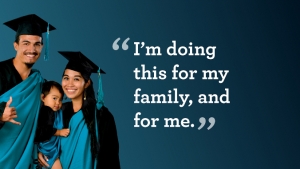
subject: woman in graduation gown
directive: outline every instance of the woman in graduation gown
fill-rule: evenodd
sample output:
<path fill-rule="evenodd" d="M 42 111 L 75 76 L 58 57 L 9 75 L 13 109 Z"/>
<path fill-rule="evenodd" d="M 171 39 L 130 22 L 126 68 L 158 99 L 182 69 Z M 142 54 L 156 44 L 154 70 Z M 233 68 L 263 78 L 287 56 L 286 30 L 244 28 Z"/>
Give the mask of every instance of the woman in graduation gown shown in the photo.
<path fill-rule="evenodd" d="M 65 95 L 72 100 L 71 101 L 63 104 L 63 122 L 64 128 L 69 128 L 70 132 L 69 136 L 65 138 L 61 138 L 61 150 L 60 159 L 63 169 L 71 169 L 75 168 L 86 169 L 98 168 L 105 169 L 120 169 L 119 157 L 118 153 L 119 149 L 116 127 L 113 116 L 103 104 L 103 96 L 100 72 L 104 73 L 100 68 L 86 57 L 80 52 L 58 52 L 61 54 L 69 61 L 64 71 L 62 79 L 62 85 Z M 99 73 L 99 86 L 97 100 L 96 100 L 93 87 L 93 83 L 90 77 L 91 73 Z M 45 166 L 45 162 L 41 153 L 39 153 L 39 161 Z"/>

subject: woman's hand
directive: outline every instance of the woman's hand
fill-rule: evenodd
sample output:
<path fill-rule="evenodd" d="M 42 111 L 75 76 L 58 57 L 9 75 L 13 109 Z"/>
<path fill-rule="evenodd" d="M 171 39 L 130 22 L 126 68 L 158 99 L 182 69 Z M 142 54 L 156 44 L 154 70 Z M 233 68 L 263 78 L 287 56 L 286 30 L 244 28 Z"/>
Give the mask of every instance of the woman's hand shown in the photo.
<path fill-rule="evenodd" d="M 49 164 L 45 161 L 49 161 L 47 160 L 49 159 L 40 152 L 38 154 L 38 160 L 41 166 L 48 168 L 49 166 Z"/>
<path fill-rule="evenodd" d="M 59 135 L 63 137 L 67 137 L 69 135 L 70 131 L 69 129 L 63 129 L 59 130 Z"/>
<path fill-rule="evenodd" d="M 57 129 L 56 133 L 53 135 L 58 136 L 67 137 L 69 135 L 70 131 L 69 129 L 63 129 L 59 130 Z"/>

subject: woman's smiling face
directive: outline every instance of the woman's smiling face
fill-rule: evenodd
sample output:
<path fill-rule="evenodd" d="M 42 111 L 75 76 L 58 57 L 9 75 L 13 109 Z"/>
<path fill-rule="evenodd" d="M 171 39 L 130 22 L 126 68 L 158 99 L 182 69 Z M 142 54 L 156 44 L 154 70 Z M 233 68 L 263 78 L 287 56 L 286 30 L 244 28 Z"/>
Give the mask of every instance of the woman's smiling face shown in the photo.
<path fill-rule="evenodd" d="M 62 81 L 62 87 L 67 97 L 73 100 L 75 100 L 82 99 L 84 91 L 87 86 L 87 84 L 81 74 L 81 73 L 70 69 L 66 69 L 63 76 Z"/>

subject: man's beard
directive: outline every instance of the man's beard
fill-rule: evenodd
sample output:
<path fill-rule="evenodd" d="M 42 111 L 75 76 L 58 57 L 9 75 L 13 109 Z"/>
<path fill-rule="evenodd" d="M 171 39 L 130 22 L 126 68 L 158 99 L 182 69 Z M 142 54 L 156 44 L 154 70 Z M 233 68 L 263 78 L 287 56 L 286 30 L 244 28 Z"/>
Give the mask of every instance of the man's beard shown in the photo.
<path fill-rule="evenodd" d="M 33 68 L 31 67 L 35 64 L 33 63 L 26 63 L 24 64 L 28 67 L 26 68 Z"/>
<path fill-rule="evenodd" d="M 37 52 L 25 52 L 22 54 L 27 55 L 29 54 L 30 55 L 37 55 Z M 35 64 L 33 63 L 25 63 L 25 65 L 29 68 L 33 68 L 31 67 Z"/>

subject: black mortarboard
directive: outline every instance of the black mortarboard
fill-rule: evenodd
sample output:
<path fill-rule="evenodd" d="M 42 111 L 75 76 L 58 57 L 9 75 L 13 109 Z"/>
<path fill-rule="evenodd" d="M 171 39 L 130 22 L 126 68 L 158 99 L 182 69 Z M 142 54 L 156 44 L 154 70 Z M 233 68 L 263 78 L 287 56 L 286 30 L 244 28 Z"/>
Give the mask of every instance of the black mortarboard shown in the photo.
<path fill-rule="evenodd" d="M 4 23 L 4 24 L 15 31 L 16 31 L 16 34 L 15 41 L 17 41 L 20 35 L 36 35 L 42 37 L 42 33 L 47 32 L 46 41 L 45 55 L 43 59 L 48 60 L 49 54 L 49 31 L 55 30 L 56 28 L 36 15 L 35 14 L 31 14 L 29 15 L 23 16 Z"/>
<path fill-rule="evenodd" d="M 99 67 L 89 59 L 80 52 L 68 51 L 57 51 L 62 55 L 69 61 L 67 64 L 65 69 L 69 69 L 80 72 L 82 75 L 88 78 L 90 77 L 91 73 L 99 73 Z M 100 68 L 100 73 L 105 74 L 105 72 L 101 69 Z"/>
<path fill-rule="evenodd" d="M 37 35 L 42 37 L 42 33 L 47 32 L 48 22 L 45 21 L 38 16 L 34 14 L 30 14 L 30 15 L 23 16 L 12 20 L 4 23 L 4 24 L 15 31 L 16 31 L 16 37 L 20 35 Z M 55 30 L 56 28 L 49 24 L 49 31 Z"/>

